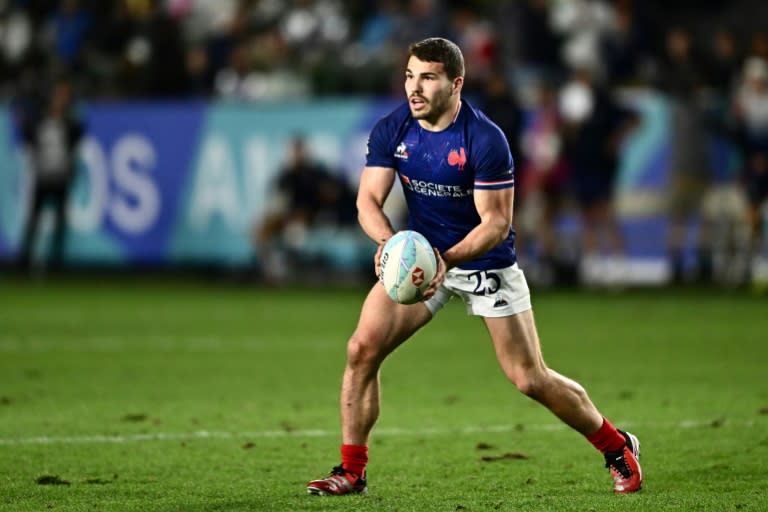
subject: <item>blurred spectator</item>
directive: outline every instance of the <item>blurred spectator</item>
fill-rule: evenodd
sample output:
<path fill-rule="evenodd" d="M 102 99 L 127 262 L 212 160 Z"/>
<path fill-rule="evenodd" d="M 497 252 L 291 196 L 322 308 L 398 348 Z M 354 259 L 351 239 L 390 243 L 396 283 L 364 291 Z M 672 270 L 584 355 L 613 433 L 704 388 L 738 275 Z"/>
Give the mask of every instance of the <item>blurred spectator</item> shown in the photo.
<path fill-rule="evenodd" d="M 199 17 L 209 24 L 207 30 L 201 29 L 201 33 L 196 38 L 206 42 L 208 50 L 207 60 L 212 75 L 217 75 L 223 68 L 232 67 L 233 55 L 238 51 L 237 47 L 245 44 L 251 34 L 250 2 L 242 0 L 225 2 L 224 6 L 215 4 L 212 0 L 201 2 Z M 225 6 L 229 6 L 229 9 L 221 9 Z"/>
<path fill-rule="evenodd" d="M 397 31 L 395 46 L 400 47 L 430 36 L 442 36 L 446 34 L 447 30 L 447 20 L 444 7 L 439 0 L 412 0 L 404 3 L 405 11 L 405 15 Z"/>
<path fill-rule="evenodd" d="M 710 185 L 712 173 L 709 156 L 710 133 L 702 103 L 705 83 L 703 79 L 702 66 L 694 53 L 690 32 L 682 27 L 673 27 L 666 34 L 666 52 L 660 64 L 658 86 L 668 99 L 670 112 L 670 138 L 669 145 L 670 151 L 668 173 L 669 184 L 667 197 L 669 221 L 667 246 L 674 280 L 678 282 L 687 279 L 707 278 L 711 270 L 711 262 L 699 229 L 699 239 L 694 243 L 692 263 L 687 250 L 688 240 L 692 222 L 700 219 L 702 197 Z"/>
<path fill-rule="evenodd" d="M 89 68 L 93 78 L 95 89 L 94 94 L 109 96 L 130 94 L 137 95 L 140 89 L 136 75 L 138 67 L 134 65 L 135 57 L 135 51 L 129 54 L 130 45 L 138 30 L 138 18 L 128 6 L 128 0 L 118 0 L 103 14 L 104 18 L 94 27 L 93 40 L 89 54 Z"/>
<path fill-rule="evenodd" d="M 50 204 L 54 213 L 54 228 L 51 246 L 50 263 L 53 268 L 60 268 L 63 258 L 66 229 L 66 208 L 69 191 L 75 175 L 76 155 L 76 147 L 83 134 L 83 125 L 75 116 L 73 110 L 73 95 L 72 84 L 68 78 L 59 78 L 54 81 L 48 102 L 39 117 L 23 119 L 20 129 L 22 137 L 28 149 L 31 175 L 30 180 L 32 190 L 27 220 L 23 233 L 18 262 L 21 269 L 29 269 L 32 263 L 34 249 L 41 222 L 41 215 L 44 207 Z"/>
<path fill-rule="evenodd" d="M 726 28 L 718 28 L 706 47 L 702 68 L 705 82 L 717 96 L 716 101 L 724 101 L 730 96 L 735 86 L 740 71 L 742 59 L 735 36 L 732 31 Z"/>
<path fill-rule="evenodd" d="M 624 240 L 613 209 L 614 186 L 618 168 L 619 147 L 628 127 L 629 114 L 618 107 L 609 92 L 596 83 L 591 71 L 584 68 L 574 70 L 571 80 L 560 91 L 559 103 L 563 124 L 564 149 L 570 168 L 571 183 L 580 213 L 582 275 L 586 281 L 601 280 L 621 280 L 620 267 L 624 257 Z M 609 265 L 612 272 L 600 268 Z"/>
<path fill-rule="evenodd" d="M 750 236 L 749 209 L 746 191 L 743 181 L 743 167 L 737 157 L 737 143 L 728 125 L 727 107 L 721 101 L 718 93 L 705 103 L 703 119 L 710 127 L 706 143 L 709 150 L 709 157 L 712 174 L 702 200 L 701 223 L 699 239 L 703 250 L 707 252 L 706 261 L 711 262 L 711 277 L 716 284 L 731 286 L 744 284 L 748 276 L 750 260 Z"/>
<path fill-rule="evenodd" d="M 497 44 L 495 32 L 489 20 L 479 15 L 474 8 L 459 6 L 453 10 L 450 22 L 450 29 L 453 33 L 452 38 L 459 46 L 464 54 L 468 73 L 473 79 L 466 82 L 464 89 L 466 93 L 471 95 L 481 93 L 491 79 L 494 72 L 500 71 L 497 56 Z M 498 115 L 497 111 L 493 111 L 494 115 Z"/>
<path fill-rule="evenodd" d="M 570 66 L 589 70 L 596 78 L 605 76 L 600 44 L 606 33 L 613 30 L 615 17 L 612 4 L 604 0 L 564 0 L 551 4 L 551 22 L 555 31 L 563 35 L 564 41 L 561 49 L 563 62 Z"/>
<path fill-rule="evenodd" d="M 522 157 L 520 146 L 520 140 L 523 123 L 523 112 L 516 97 L 516 92 L 511 88 L 503 69 L 500 65 L 494 64 L 488 72 L 481 95 L 482 111 L 492 113 L 497 124 L 505 134 L 514 159 L 517 164 Z"/>
<path fill-rule="evenodd" d="M 186 46 L 177 20 L 170 16 L 162 2 L 120 0 L 103 12 L 104 19 L 97 25 L 88 57 L 89 70 L 85 75 L 100 88 L 97 93 L 122 96 L 167 98 L 184 96 L 187 90 L 186 77 Z"/>
<path fill-rule="evenodd" d="M 402 21 L 402 16 L 398 0 L 376 0 L 375 5 L 361 24 L 358 40 L 359 45 L 365 56 L 379 55 L 382 51 L 395 51 L 392 47 L 392 40 L 397 28 Z"/>
<path fill-rule="evenodd" d="M 393 84 L 391 71 L 401 57 L 395 42 L 404 17 L 399 0 L 374 0 L 373 5 L 365 11 L 359 26 L 359 33 L 343 51 L 339 60 L 334 59 L 314 73 L 315 91 L 319 93 L 343 93 L 362 90 L 371 95 L 389 95 L 395 88 L 399 93 L 400 87 Z M 340 83 L 338 77 L 339 73 L 344 73 L 349 77 Z"/>
<path fill-rule="evenodd" d="M 544 79 L 550 79 L 559 78 L 562 68 L 562 64 L 560 52 L 562 41 L 562 36 L 552 30 L 548 0 L 525 0 L 509 7 L 516 10 L 509 16 L 516 20 L 515 29 L 512 35 L 505 34 L 505 36 L 514 38 L 514 46 L 519 64 L 524 68 L 537 75 L 543 75 Z"/>
<path fill-rule="evenodd" d="M 253 82 L 249 83 L 251 68 L 249 61 L 249 45 L 247 41 L 241 41 L 233 47 L 229 56 L 229 64 L 217 72 L 214 81 L 214 89 L 216 96 L 222 99 L 235 100 L 244 100 L 255 99 L 258 93 L 255 89 Z"/>
<path fill-rule="evenodd" d="M 761 248 L 762 239 L 766 205 L 768 201 L 768 61 L 759 57 L 751 57 L 745 62 L 741 85 L 736 91 L 733 104 L 733 113 L 737 132 L 744 159 L 746 188 L 750 204 L 751 234 L 752 246 L 756 250 Z"/>
<path fill-rule="evenodd" d="M 217 73 L 214 80 L 214 91 L 216 96 L 222 99 L 248 101 L 273 100 L 308 96 L 310 87 L 306 77 L 283 65 L 283 60 L 278 58 L 283 48 L 281 39 L 276 30 L 269 30 L 253 40 L 248 39 L 239 42 L 233 47 L 229 64 Z"/>
<path fill-rule="evenodd" d="M 749 211 L 747 199 L 743 186 L 734 170 L 725 167 L 716 172 L 713 181 L 702 198 L 700 238 L 702 250 L 707 252 L 701 256 L 711 263 L 711 277 L 715 283 L 729 286 L 743 284 L 747 278 L 750 258 L 750 240 Z"/>
<path fill-rule="evenodd" d="M 768 151 L 762 150 L 750 154 L 747 162 L 748 178 L 748 196 L 750 203 L 750 211 L 752 246 L 753 250 L 757 256 L 764 259 L 768 258 Z"/>
<path fill-rule="evenodd" d="M 208 58 L 208 54 L 206 48 L 202 45 L 191 45 L 186 50 L 185 64 L 186 76 L 186 94 L 193 97 L 207 97 L 211 95 L 212 91 L 212 78 Z"/>
<path fill-rule="evenodd" d="M 81 69 L 83 55 L 82 51 L 89 37 L 92 26 L 92 19 L 90 11 L 77 0 L 60 0 L 58 10 L 50 16 L 49 27 L 51 32 L 53 55 L 67 70 Z"/>
<path fill-rule="evenodd" d="M 564 248 L 557 235 L 557 223 L 563 211 L 567 199 L 568 169 L 564 153 L 557 93 L 554 87 L 546 81 L 540 81 L 536 102 L 530 114 L 530 119 L 523 133 L 521 153 L 516 162 L 518 181 L 516 207 L 520 214 L 516 215 L 521 259 L 531 256 L 531 261 L 525 263 L 537 283 L 551 284 L 558 278 L 556 271 L 574 263 L 567 261 L 571 251 Z"/>
<path fill-rule="evenodd" d="M 283 15 L 279 23 L 279 34 L 291 50 L 290 58 L 295 60 L 299 65 L 307 69 L 314 68 L 330 60 L 328 57 L 337 53 L 343 48 L 350 35 L 349 21 L 345 11 L 338 0 L 295 0 Z"/>
<path fill-rule="evenodd" d="M 343 179 L 329 171 L 309 154 L 306 140 L 301 136 L 297 136 L 291 141 L 288 161 L 278 174 L 273 191 L 272 202 L 263 223 L 255 227 L 254 241 L 264 277 L 272 281 L 280 281 L 286 277 L 291 258 L 301 253 L 310 230 L 326 226 L 337 227 L 354 225 L 356 221 L 355 199 L 353 191 Z"/>
<path fill-rule="evenodd" d="M 18 73 L 31 48 L 33 37 L 33 28 L 32 23 L 27 13 L 16 6 L 6 3 L 0 9 L 0 79 L 7 81 Z"/>
<path fill-rule="evenodd" d="M 749 52 L 751 56 L 760 58 L 764 60 L 768 60 L 768 34 L 763 27 L 762 29 L 755 32 L 750 36 Z"/>
<path fill-rule="evenodd" d="M 180 28 L 175 19 L 170 16 L 164 7 L 157 6 L 153 9 L 146 22 L 145 35 L 149 49 L 148 66 L 148 85 L 145 94 L 152 97 L 183 97 L 186 91 L 185 47 Z"/>
<path fill-rule="evenodd" d="M 642 21 L 635 12 L 633 2 L 628 0 L 621 0 L 616 3 L 616 7 L 613 24 L 600 34 L 599 49 L 602 56 L 604 70 L 606 78 L 616 85 L 629 85 L 637 81 L 642 75 L 642 68 L 650 52 L 647 43 L 648 37 L 647 28 L 642 25 Z"/>
<path fill-rule="evenodd" d="M 732 123 L 736 119 L 729 114 L 731 97 L 737 84 L 741 66 L 741 57 L 734 34 L 727 28 L 718 28 L 707 46 L 702 63 L 704 84 L 699 102 L 703 121 L 708 128 L 704 143 L 707 149 L 712 174 L 702 200 L 701 222 L 699 242 L 706 254 L 703 258 L 706 264 L 711 264 L 711 277 L 716 284 L 731 286 L 745 283 L 749 273 L 751 234 L 748 197 L 744 181 L 743 164 L 738 163 L 738 138 L 734 133 Z"/>

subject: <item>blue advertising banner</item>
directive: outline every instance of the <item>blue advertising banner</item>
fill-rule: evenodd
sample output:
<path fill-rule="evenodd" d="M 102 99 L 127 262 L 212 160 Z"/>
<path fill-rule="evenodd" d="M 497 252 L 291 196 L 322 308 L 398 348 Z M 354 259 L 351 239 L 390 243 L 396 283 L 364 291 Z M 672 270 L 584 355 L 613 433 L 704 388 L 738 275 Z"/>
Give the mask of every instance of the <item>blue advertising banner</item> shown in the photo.
<path fill-rule="evenodd" d="M 75 261 L 144 263 L 164 261 L 167 242 L 176 227 L 177 207 L 181 189 L 191 166 L 193 155 L 190 149 L 197 147 L 205 111 L 204 105 L 192 103 L 171 104 L 107 104 L 90 106 L 86 111 L 86 121 L 89 135 L 82 148 L 83 165 L 78 177 L 69 210 L 70 237 L 66 246 L 68 257 Z"/>
<path fill-rule="evenodd" d="M 194 158 L 182 187 L 180 207 L 177 212 L 176 230 L 171 237 L 168 256 L 171 261 L 210 260 L 236 264 L 246 262 L 252 257 L 251 231 L 264 215 L 271 191 L 271 185 L 285 159 L 290 140 L 298 134 L 306 137 L 310 153 L 333 171 L 346 175 L 352 183 L 364 164 L 365 142 L 370 127 L 366 121 L 372 105 L 367 101 L 320 102 L 256 106 L 234 104 L 217 106 L 209 110 L 200 142 L 193 151 Z"/>
<path fill-rule="evenodd" d="M 342 174 L 354 185 L 364 160 L 366 138 L 374 121 L 393 107 L 393 103 L 366 100 L 324 101 L 264 105 L 231 103 L 208 104 L 196 102 L 134 103 L 89 103 L 82 108 L 88 132 L 80 147 L 80 164 L 69 202 L 66 261 L 77 263 L 118 264 L 197 263 L 248 264 L 254 256 L 250 233 L 263 217 L 273 181 L 284 162 L 290 140 L 299 133 L 306 138 L 311 154 L 333 171 Z M 12 123 L 7 110 L 0 111 L 0 213 L 0 259 L 12 260 L 17 250 L 28 201 L 28 180 L 23 150 L 14 139 Z M 44 251 L 46 234 L 43 228 L 42 245 L 37 252 Z"/>

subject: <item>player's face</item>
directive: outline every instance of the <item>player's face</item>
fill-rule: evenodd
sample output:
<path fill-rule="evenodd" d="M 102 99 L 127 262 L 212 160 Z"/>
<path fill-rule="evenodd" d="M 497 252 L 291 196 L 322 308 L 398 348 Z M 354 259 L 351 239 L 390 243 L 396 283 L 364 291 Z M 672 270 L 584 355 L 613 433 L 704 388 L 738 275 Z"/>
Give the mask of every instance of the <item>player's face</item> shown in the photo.
<path fill-rule="evenodd" d="M 449 112 L 453 116 L 455 84 L 447 76 L 442 63 L 422 61 L 413 56 L 409 59 L 405 74 L 405 89 L 408 99 L 411 112 L 414 118 L 434 124 L 444 115 Z"/>

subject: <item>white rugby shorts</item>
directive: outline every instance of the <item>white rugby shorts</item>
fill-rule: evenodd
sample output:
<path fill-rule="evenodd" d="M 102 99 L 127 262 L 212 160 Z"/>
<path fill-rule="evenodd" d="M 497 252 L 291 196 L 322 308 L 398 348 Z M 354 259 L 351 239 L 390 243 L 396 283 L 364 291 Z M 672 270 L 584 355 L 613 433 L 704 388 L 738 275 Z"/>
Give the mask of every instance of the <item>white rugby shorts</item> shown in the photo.
<path fill-rule="evenodd" d="M 464 303 L 468 314 L 483 317 L 499 317 L 510 316 L 528 310 L 532 308 L 529 288 L 522 270 L 516 264 L 502 269 L 488 270 L 466 270 L 454 268 L 447 272 L 444 282 L 438 289 L 435 295 L 424 303 L 434 316 L 454 296 L 460 297 Z"/>

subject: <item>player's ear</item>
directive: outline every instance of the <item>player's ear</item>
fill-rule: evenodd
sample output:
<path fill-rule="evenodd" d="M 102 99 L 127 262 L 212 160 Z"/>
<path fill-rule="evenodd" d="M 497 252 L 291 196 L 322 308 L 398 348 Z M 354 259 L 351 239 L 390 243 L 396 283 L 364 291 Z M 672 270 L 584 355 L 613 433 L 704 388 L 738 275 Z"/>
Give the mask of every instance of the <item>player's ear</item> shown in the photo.
<path fill-rule="evenodd" d="M 456 93 L 460 91 L 463 85 L 464 78 L 462 77 L 458 77 L 454 79 L 453 83 L 452 92 Z"/>

